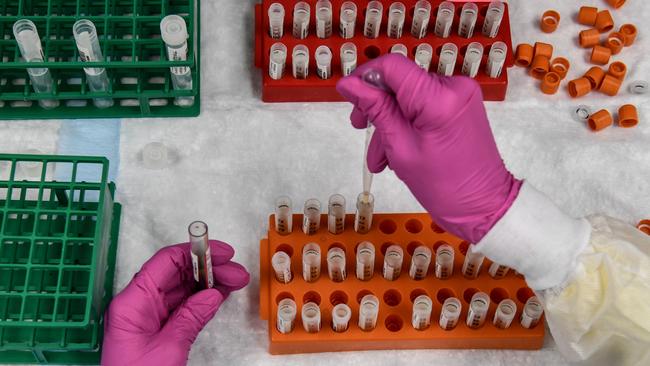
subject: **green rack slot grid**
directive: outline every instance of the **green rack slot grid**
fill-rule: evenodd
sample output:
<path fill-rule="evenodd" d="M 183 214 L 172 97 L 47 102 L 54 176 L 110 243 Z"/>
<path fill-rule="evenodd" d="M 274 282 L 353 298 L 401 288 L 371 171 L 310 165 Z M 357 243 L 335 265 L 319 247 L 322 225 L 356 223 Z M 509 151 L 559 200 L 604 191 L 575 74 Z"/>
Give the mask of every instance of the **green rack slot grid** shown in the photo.
<path fill-rule="evenodd" d="M 12 120 L 35 119 L 92 118 L 184 117 L 198 116 L 200 111 L 200 0 L 0 0 L 0 119 Z M 177 14 L 185 20 L 188 30 L 188 61 L 167 61 L 166 48 L 160 36 L 160 22 L 163 16 Z M 87 19 L 95 23 L 105 61 L 80 63 L 71 26 L 79 19 Z M 23 61 L 11 28 L 18 19 L 28 19 L 34 22 L 41 38 L 45 63 L 28 63 Z M 87 88 L 83 67 L 106 67 L 111 84 L 110 91 L 101 93 L 92 92 Z M 55 82 L 52 94 L 35 94 L 26 70 L 33 67 L 48 68 Z M 169 67 L 190 66 L 193 81 L 192 90 L 173 90 Z M 112 107 L 100 109 L 93 105 L 92 98 L 109 97 L 115 101 Z M 36 102 L 40 99 L 57 99 L 61 104 L 55 109 L 44 109 Z M 175 97 L 194 96 L 194 104 L 190 107 L 182 107 L 174 104 Z"/>

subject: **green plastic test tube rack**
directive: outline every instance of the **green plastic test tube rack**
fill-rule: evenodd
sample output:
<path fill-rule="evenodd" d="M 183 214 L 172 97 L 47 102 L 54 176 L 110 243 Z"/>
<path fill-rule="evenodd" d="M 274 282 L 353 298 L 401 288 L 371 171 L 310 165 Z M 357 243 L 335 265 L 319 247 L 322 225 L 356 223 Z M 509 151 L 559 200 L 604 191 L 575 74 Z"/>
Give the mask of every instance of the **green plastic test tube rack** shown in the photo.
<path fill-rule="evenodd" d="M 103 314 L 112 294 L 121 206 L 113 201 L 115 186 L 107 181 L 108 163 L 106 158 L 32 155 L 0 155 L 0 363 L 83 364 L 99 364 L 103 331 Z M 83 174 L 86 180 L 76 179 Z"/>
<path fill-rule="evenodd" d="M 33 119 L 157 117 L 183 117 L 200 115 L 200 0 L 0 0 L 0 119 L 10 120 Z M 168 61 L 165 46 L 160 34 L 160 20 L 170 14 L 179 15 L 186 21 L 189 36 L 187 61 Z M 105 61 L 81 63 L 72 32 L 72 25 L 79 19 L 89 19 L 96 27 Z M 29 19 L 36 25 L 41 40 L 45 63 L 23 62 L 12 29 L 14 23 L 21 19 Z M 36 94 L 26 71 L 28 67 L 48 68 L 54 81 L 53 93 L 49 94 Z M 111 86 L 108 92 L 94 93 L 89 90 L 85 78 L 84 67 L 90 66 L 106 68 Z M 169 67 L 189 66 L 192 74 L 192 90 L 173 90 Z M 100 109 L 93 105 L 92 98 L 109 97 L 115 101 L 112 107 Z M 54 99 L 60 101 L 59 106 L 53 109 L 42 109 L 38 103 L 39 99 Z M 195 103 L 190 107 L 174 105 L 175 97 L 193 97 Z"/>

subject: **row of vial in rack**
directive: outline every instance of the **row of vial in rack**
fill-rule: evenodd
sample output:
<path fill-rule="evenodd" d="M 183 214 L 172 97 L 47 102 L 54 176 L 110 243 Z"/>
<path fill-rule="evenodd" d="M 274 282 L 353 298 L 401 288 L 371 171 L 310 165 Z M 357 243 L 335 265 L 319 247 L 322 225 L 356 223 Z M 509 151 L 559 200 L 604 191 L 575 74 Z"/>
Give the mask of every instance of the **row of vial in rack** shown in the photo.
<path fill-rule="evenodd" d="M 315 3 L 316 37 L 323 39 L 331 37 L 333 32 L 333 12 L 331 0 L 320 0 Z M 421 0 L 416 3 L 414 10 L 410 33 L 418 39 L 424 38 L 428 31 L 432 8 L 431 3 L 425 0 Z M 381 1 L 370 1 L 366 9 L 363 34 L 366 38 L 374 39 L 379 37 L 384 9 Z M 306 2 L 300 1 L 294 5 L 293 14 L 292 36 L 297 39 L 305 39 L 309 35 L 311 11 L 310 5 Z M 455 11 L 455 3 L 448 1 L 443 1 L 438 8 L 434 30 L 436 36 L 442 38 L 450 37 L 452 29 Z M 500 1 L 492 1 L 488 7 L 481 33 L 487 37 L 493 38 L 497 36 L 505 11 L 505 4 Z M 404 25 L 406 18 L 406 6 L 401 2 L 393 2 L 388 9 L 387 37 L 397 39 L 402 37 Z M 341 38 L 350 39 L 354 37 L 357 19 L 357 5 L 351 1 L 346 1 L 341 6 L 340 10 L 339 33 Z M 470 39 L 474 34 L 479 12 L 477 4 L 469 2 L 463 5 L 458 26 L 458 36 Z M 282 38 L 284 34 L 285 9 L 281 3 L 272 3 L 268 9 L 269 25 L 269 34 L 271 38 L 278 39 Z"/>

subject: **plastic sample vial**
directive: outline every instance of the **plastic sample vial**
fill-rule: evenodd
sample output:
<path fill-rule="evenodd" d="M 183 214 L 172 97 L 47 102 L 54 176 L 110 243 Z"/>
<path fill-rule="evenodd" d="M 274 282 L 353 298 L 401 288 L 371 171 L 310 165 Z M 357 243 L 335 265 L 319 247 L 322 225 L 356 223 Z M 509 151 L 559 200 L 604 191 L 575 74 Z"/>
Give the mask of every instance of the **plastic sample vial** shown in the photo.
<path fill-rule="evenodd" d="M 358 325 L 361 330 L 365 331 L 369 331 L 373 330 L 376 326 L 379 310 L 379 299 L 375 296 L 370 294 L 364 296 L 360 302 L 359 315 Z"/>
<path fill-rule="evenodd" d="M 489 268 L 488 272 L 490 276 L 496 279 L 500 279 L 504 277 L 508 272 L 510 268 L 504 265 L 501 265 L 497 263 L 492 263 L 490 267 Z"/>
<path fill-rule="evenodd" d="M 402 54 L 403 56 L 408 58 L 408 50 L 406 46 L 403 44 L 399 43 L 392 46 L 390 52 L 393 53 Z"/>
<path fill-rule="evenodd" d="M 501 1 L 493 1 L 489 4 L 482 29 L 482 33 L 486 36 L 494 39 L 497 35 L 503 18 L 505 7 L 504 3 Z"/>
<path fill-rule="evenodd" d="M 389 6 L 388 25 L 387 34 L 389 38 L 402 38 L 403 29 L 405 18 L 406 8 L 404 4 L 400 2 L 394 2 Z"/>
<path fill-rule="evenodd" d="M 309 50 L 306 45 L 299 44 L 294 47 L 292 53 L 292 61 L 293 77 L 297 79 L 306 79 L 308 75 L 309 59 Z"/>
<path fill-rule="evenodd" d="M 317 75 L 322 79 L 330 79 L 332 72 L 331 66 L 332 60 L 332 52 L 327 46 L 321 45 L 316 49 L 315 53 L 315 57 L 317 68 Z"/>
<path fill-rule="evenodd" d="M 303 278 L 306 282 L 314 282 L 320 277 L 321 269 L 321 253 L 319 245 L 315 243 L 307 243 L 303 248 L 302 256 Z"/>
<path fill-rule="evenodd" d="M 481 268 L 484 259 L 484 255 L 473 251 L 473 247 L 474 246 L 470 245 L 467 251 L 462 269 L 462 272 L 464 276 L 470 279 L 474 279 L 477 278 Z"/>
<path fill-rule="evenodd" d="M 432 251 L 428 247 L 424 246 L 418 246 L 414 251 L 412 256 L 411 263 L 409 271 L 409 276 L 414 280 L 420 280 L 426 277 L 428 270 L 429 265 L 431 261 Z"/>
<path fill-rule="evenodd" d="M 358 195 L 357 201 L 357 208 L 355 216 L 355 232 L 364 234 L 367 233 L 371 230 L 374 208 L 374 197 L 371 193 L 367 192 L 363 192 Z"/>
<path fill-rule="evenodd" d="M 174 162 L 177 157 L 174 149 L 161 142 L 155 141 L 147 144 L 142 148 L 141 154 L 143 166 L 148 169 L 156 170 L 165 168 Z"/>
<path fill-rule="evenodd" d="M 484 323 L 486 318 L 490 303 L 490 299 L 488 295 L 482 292 L 478 292 L 473 295 L 469 305 L 469 309 L 466 321 L 467 327 L 475 329 L 481 327 Z"/>
<path fill-rule="evenodd" d="M 341 282 L 345 280 L 347 276 L 346 269 L 346 259 L 345 252 L 342 248 L 334 247 L 328 250 L 327 257 L 328 270 L 329 278 L 334 282 Z"/>
<path fill-rule="evenodd" d="M 342 45 L 340 51 L 341 69 L 343 76 L 347 76 L 351 74 L 356 68 L 357 64 L 357 48 L 355 44 L 351 42 L 347 42 Z"/>
<path fill-rule="evenodd" d="M 452 27 L 455 9 L 455 5 L 449 1 L 444 1 L 439 5 L 438 9 L 436 22 L 434 32 L 437 37 L 443 38 L 447 38 L 450 36 Z"/>
<path fill-rule="evenodd" d="M 333 234 L 339 234 L 343 232 L 345 228 L 346 201 L 343 195 L 335 194 L 330 196 L 328 204 L 328 231 Z"/>
<path fill-rule="evenodd" d="M 274 39 L 278 39 L 282 38 L 284 30 L 284 26 L 285 10 L 283 5 L 277 2 L 271 4 L 268 9 L 269 25 L 269 35 Z"/>
<path fill-rule="evenodd" d="M 333 15 L 331 2 L 328 0 L 318 0 L 315 5 L 316 29 L 316 33 L 317 37 L 323 39 L 331 37 L 332 33 L 332 19 Z"/>
<path fill-rule="evenodd" d="M 352 312 L 349 306 L 345 304 L 338 304 L 332 308 L 332 329 L 336 332 L 343 332 L 347 330 L 349 325 L 349 322 L 352 316 Z"/>
<path fill-rule="evenodd" d="M 275 216 L 275 228 L 278 233 L 282 235 L 286 235 L 291 233 L 293 224 L 292 219 L 292 204 L 291 199 L 287 196 L 281 196 L 276 199 Z"/>
<path fill-rule="evenodd" d="M 303 232 L 307 235 L 313 235 L 319 230 L 320 226 L 321 204 L 319 200 L 313 198 L 309 199 L 305 202 L 303 214 Z"/>
<path fill-rule="evenodd" d="M 466 52 L 462 69 L 462 74 L 473 78 L 477 75 L 479 70 L 482 58 L 483 52 L 483 47 L 481 43 L 477 42 L 473 42 L 468 45 Z"/>
<path fill-rule="evenodd" d="M 375 253 L 375 249 L 373 244 L 367 241 L 364 241 L 359 244 L 356 250 L 356 276 L 358 280 L 364 281 L 368 281 L 373 277 L 374 273 Z"/>
<path fill-rule="evenodd" d="M 40 38 L 36 26 L 32 21 L 26 19 L 22 19 L 15 22 L 13 26 L 13 33 L 16 40 L 23 59 L 29 63 L 35 63 L 44 62 L 44 56 Z M 53 91 L 53 80 L 49 68 L 27 68 L 27 70 L 32 86 L 36 94 L 51 94 Z M 41 99 L 37 101 L 41 107 L 45 109 L 51 109 L 59 106 L 59 101 L 54 99 Z"/>
<path fill-rule="evenodd" d="M 403 259 L 403 252 L 402 248 L 398 245 L 392 245 L 387 248 L 384 258 L 383 273 L 383 277 L 389 281 L 393 281 L 400 277 L 402 267 Z"/>
<path fill-rule="evenodd" d="M 443 76 L 452 76 L 454 72 L 456 66 L 458 51 L 458 49 L 456 45 L 452 43 L 447 43 L 442 46 L 439 61 L 437 73 Z"/>
<path fill-rule="evenodd" d="M 412 325 L 414 329 L 419 330 L 423 330 L 429 327 L 431 322 L 431 315 L 433 308 L 433 303 L 430 297 L 426 295 L 420 295 L 415 299 L 413 303 L 412 316 Z"/>
<path fill-rule="evenodd" d="M 420 0 L 415 4 L 415 8 L 412 21 L 411 34 L 415 37 L 419 39 L 423 38 L 426 35 L 431 13 L 431 4 L 426 0 Z"/>
<path fill-rule="evenodd" d="M 81 62 L 100 62 L 104 61 L 95 26 L 90 20 L 82 19 L 74 23 L 73 28 L 73 33 L 78 51 Z M 110 88 L 106 68 L 84 68 L 87 83 L 91 92 L 108 92 Z M 112 106 L 114 102 L 112 98 L 93 98 L 93 104 L 98 108 L 107 108 Z"/>
<path fill-rule="evenodd" d="M 291 332 L 294 328 L 296 315 L 297 315 L 297 306 L 294 300 L 289 298 L 285 298 L 279 302 L 278 306 L 276 328 L 279 332 L 283 334 L 287 334 Z"/>
<path fill-rule="evenodd" d="M 532 328 L 536 326 L 539 322 L 542 316 L 543 312 L 543 307 L 541 303 L 537 297 L 533 296 L 527 300 L 524 306 L 521 316 L 520 320 L 522 327 L 527 328 Z"/>
<path fill-rule="evenodd" d="M 214 287 L 214 281 L 213 276 L 207 224 L 201 221 L 193 221 L 188 227 L 189 239 L 191 247 L 190 251 L 192 262 L 194 279 L 204 289 Z"/>
<path fill-rule="evenodd" d="M 365 17 L 364 32 L 364 37 L 374 39 L 379 36 L 383 11 L 383 6 L 381 2 L 374 0 L 369 2 L 366 11 Z"/>
<path fill-rule="evenodd" d="M 460 317 L 462 306 L 461 301 L 454 297 L 450 297 L 445 300 L 442 306 L 439 322 L 440 327 L 445 330 L 450 330 L 456 327 L 458 323 Z"/>
<path fill-rule="evenodd" d="M 287 51 L 287 47 L 283 43 L 277 42 L 272 45 L 270 50 L 269 63 L 269 75 L 272 79 L 277 80 L 281 79 L 283 77 L 286 65 Z"/>
<path fill-rule="evenodd" d="M 356 24 L 357 12 L 357 7 L 355 3 L 351 1 L 346 1 L 341 5 L 340 12 L 340 30 L 339 28 L 341 38 L 346 39 L 350 39 L 354 37 Z"/>
<path fill-rule="evenodd" d="M 310 19 L 310 8 L 309 4 L 303 1 L 301 1 L 295 4 L 293 14 L 293 37 L 299 39 L 304 39 L 308 36 Z"/>
<path fill-rule="evenodd" d="M 433 50 L 432 46 L 426 43 L 421 43 L 423 44 L 418 45 L 416 49 L 415 58 L 415 63 L 421 68 L 426 71 L 430 70 L 429 69 L 433 54 Z"/>
<path fill-rule="evenodd" d="M 498 41 L 494 43 L 491 47 L 488 57 L 486 68 L 486 73 L 489 77 L 494 78 L 500 77 L 505 61 L 508 50 L 508 46 L 503 42 Z"/>
<path fill-rule="evenodd" d="M 276 278 L 279 282 L 285 284 L 289 283 L 292 279 L 291 260 L 289 255 L 283 251 L 277 251 L 272 257 L 272 266 L 275 272 Z"/>
<path fill-rule="evenodd" d="M 505 299 L 500 302 L 497 307 L 493 321 L 493 323 L 496 327 L 501 329 L 505 329 L 509 328 L 514 318 L 517 309 L 516 305 L 514 301 L 510 299 Z"/>
<path fill-rule="evenodd" d="M 161 35 L 167 50 L 167 57 L 169 61 L 186 61 L 188 52 L 187 38 L 189 37 L 184 19 L 177 15 L 170 15 L 163 18 L 160 23 Z M 174 90 L 192 90 L 193 86 L 192 76 L 190 67 L 184 66 L 170 67 L 170 71 L 172 83 Z M 194 104 L 194 96 L 180 96 L 175 98 L 175 104 L 182 107 L 188 107 Z"/>
<path fill-rule="evenodd" d="M 477 20 L 478 12 L 478 8 L 476 4 L 471 2 L 465 4 L 462 8 L 461 12 L 459 25 L 458 32 L 459 36 L 466 38 L 470 38 L 473 36 L 475 25 Z"/>
<path fill-rule="evenodd" d="M 454 258 L 454 249 L 449 245 L 444 244 L 439 247 L 436 251 L 435 274 L 436 278 L 441 279 L 446 279 L 452 276 L 453 272 Z"/>
<path fill-rule="evenodd" d="M 320 331 L 321 327 L 321 313 L 318 304 L 312 302 L 308 302 L 303 305 L 301 312 L 301 316 L 304 329 L 308 333 L 316 333 Z"/>

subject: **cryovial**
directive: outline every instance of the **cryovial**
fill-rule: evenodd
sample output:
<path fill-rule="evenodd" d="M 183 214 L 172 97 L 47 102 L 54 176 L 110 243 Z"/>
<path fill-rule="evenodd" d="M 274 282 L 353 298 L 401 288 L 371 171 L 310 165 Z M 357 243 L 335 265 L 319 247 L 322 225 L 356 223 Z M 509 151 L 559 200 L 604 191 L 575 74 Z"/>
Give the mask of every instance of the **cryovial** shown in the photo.
<path fill-rule="evenodd" d="M 269 75 L 272 79 L 277 80 L 281 79 L 283 77 L 286 65 L 287 53 L 287 47 L 283 43 L 277 42 L 272 45 L 270 50 L 269 63 Z"/>
<path fill-rule="evenodd" d="M 537 297 L 533 296 L 534 297 L 529 298 L 525 304 L 522 312 L 520 321 L 523 328 L 532 328 L 536 326 L 540 320 L 542 316 L 543 312 L 543 307 L 541 303 Z"/>
<path fill-rule="evenodd" d="M 209 244 L 208 225 L 201 221 L 194 221 L 188 226 L 189 239 L 191 247 L 190 253 L 192 261 L 194 278 L 196 282 L 198 282 L 201 288 L 213 288 L 214 284 L 210 248 Z"/>
<path fill-rule="evenodd" d="M 320 331 L 321 325 L 321 313 L 318 304 L 313 302 L 309 302 L 304 304 L 302 308 L 301 315 L 303 326 L 306 332 L 311 333 L 316 333 Z"/>
<path fill-rule="evenodd" d="M 384 258 L 383 272 L 383 276 L 386 280 L 393 281 L 400 277 L 402 267 L 403 259 L 403 252 L 402 248 L 398 245 L 392 245 L 387 248 Z"/>
<path fill-rule="evenodd" d="M 355 3 L 351 1 L 346 1 L 341 5 L 340 14 L 340 36 L 345 39 L 350 39 L 354 37 L 356 24 L 357 12 L 357 7 Z"/>
<path fill-rule="evenodd" d="M 492 263 L 490 267 L 489 268 L 488 272 L 490 276 L 496 279 L 500 279 L 504 277 L 508 273 L 509 269 L 509 267 L 496 263 Z"/>
<path fill-rule="evenodd" d="M 390 51 L 391 53 L 395 53 L 402 54 L 403 56 L 408 58 L 408 50 L 406 46 L 403 44 L 399 43 L 392 46 Z"/>
<path fill-rule="evenodd" d="M 335 194 L 330 196 L 328 204 L 328 231 L 333 234 L 339 234 L 343 232 L 345 228 L 346 201 L 343 195 L 339 194 Z"/>
<path fill-rule="evenodd" d="M 452 43 L 447 43 L 442 46 L 440 55 L 437 73 L 443 76 L 452 76 L 454 72 L 456 64 L 458 52 L 458 49 L 456 45 Z"/>
<path fill-rule="evenodd" d="M 347 76 L 351 74 L 356 68 L 357 64 L 357 48 L 355 44 L 351 42 L 347 42 L 342 45 L 340 50 L 341 66 L 343 76 Z"/>
<path fill-rule="evenodd" d="M 411 264 L 409 272 L 409 276 L 414 280 L 420 280 L 426 277 L 428 270 L 429 265 L 431 261 L 432 253 L 428 247 L 424 246 L 418 246 L 414 251 L 412 257 Z"/>
<path fill-rule="evenodd" d="M 346 259 L 345 252 L 342 248 L 334 247 L 329 249 L 327 255 L 328 272 L 330 279 L 334 282 L 341 282 L 345 280 L 347 276 L 346 271 Z"/>
<path fill-rule="evenodd" d="M 32 21 L 26 19 L 22 19 L 15 22 L 13 26 L 13 33 L 18 45 L 21 55 L 25 62 L 32 63 L 39 63 L 44 62 L 44 56 L 40 39 L 37 28 Z M 54 84 L 49 68 L 27 68 L 27 70 L 32 86 L 36 94 L 52 94 Z M 59 106 L 59 101 L 54 99 L 41 99 L 37 101 L 41 107 L 45 109 L 51 109 Z"/>
<path fill-rule="evenodd" d="M 469 306 L 469 310 L 467 316 L 466 323 L 469 328 L 473 328 L 475 329 L 481 327 L 485 321 L 489 307 L 490 303 L 490 299 L 488 295 L 482 292 L 476 292 L 472 297 Z"/>
<path fill-rule="evenodd" d="M 332 57 L 332 52 L 327 46 L 321 45 L 316 49 L 315 53 L 315 57 L 317 68 L 317 75 L 322 79 L 329 79 L 332 73 L 331 69 Z"/>
<path fill-rule="evenodd" d="M 440 4 L 438 9 L 436 22 L 434 31 L 436 36 L 442 38 L 448 38 L 450 35 L 454 17 L 455 7 L 453 3 L 449 1 L 445 1 Z"/>
<path fill-rule="evenodd" d="M 371 279 L 374 273 L 375 251 L 373 244 L 367 241 L 364 241 L 359 244 L 356 251 L 356 276 L 359 280 L 363 281 L 367 281 Z"/>
<path fill-rule="evenodd" d="M 313 282 L 317 280 L 320 276 L 321 270 L 321 253 L 320 246 L 315 243 L 307 243 L 303 248 L 302 256 L 303 270 L 303 279 L 307 282 Z"/>
<path fill-rule="evenodd" d="M 364 234 L 369 232 L 372 225 L 373 214 L 374 210 L 374 197 L 371 193 L 367 192 L 362 192 L 357 199 L 357 209 L 355 217 L 355 232 Z"/>
<path fill-rule="evenodd" d="M 273 255 L 272 260 L 272 266 L 274 270 L 276 275 L 276 279 L 280 282 L 285 284 L 289 283 L 292 279 L 291 260 L 289 255 L 283 251 L 278 251 Z"/>
<path fill-rule="evenodd" d="M 295 301 L 289 298 L 285 298 L 279 302 L 278 306 L 277 317 L 277 322 L 276 327 L 279 332 L 283 334 L 289 334 L 293 329 L 295 324 L 295 320 L 297 313 L 297 307 Z"/>
<path fill-rule="evenodd" d="M 431 4 L 426 0 L 421 0 L 416 3 L 413 18 L 411 30 L 411 34 L 415 37 L 419 39 L 423 38 L 426 35 L 431 13 Z"/>
<path fill-rule="evenodd" d="M 433 308 L 433 303 L 430 297 L 426 295 L 420 295 L 415 299 L 413 303 L 412 316 L 412 325 L 414 329 L 419 330 L 424 330 L 430 326 L 431 319 L 431 315 Z"/>
<path fill-rule="evenodd" d="M 167 50 L 167 57 L 169 61 L 186 61 L 188 52 L 187 40 L 189 36 L 187 32 L 187 28 L 184 19 L 177 15 L 170 15 L 163 18 L 160 23 L 161 35 Z M 193 86 L 192 76 L 190 67 L 185 66 L 170 67 L 170 71 L 173 88 L 176 90 L 192 90 Z M 175 98 L 175 104 L 182 107 L 188 107 L 194 104 L 194 96 L 180 96 Z"/>
<path fill-rule="evenodd" d="M 82 19 L 74 23 L 73 28 L 73 33 L 78 51 L 81 62 L 100 62 L 104 61 L 95 26 L 90 20 Z M 109 92 L 110 88 L 107 72 L 105 68 L 84 68 L 87 83 L 91 92 Z M 113 98 L 93 98 L 93 104 L 98 108 L 107 108 L 113 106 Z"/>
<path fill-rule="evenodd" d="M 415 58 L 415 62 L 419 67 L 428 72 L 432 58 L 433 54 L 433 49 L 430 44 L 425 43 L 421 43 L 423 44 L 418 45 L 416 49 Z"/>
<path fill-rule="evenodd" d="M 304 39 L 308 36 L 310 17 L 310 8 L 309 4 L 303 1 L 301 1 L 295 4 L 293 14 L 293 37 L 299 39 Z"/>
<path fill-rule="evenodd" d="M 389 38 L 401 38 L 403 32 L 403 28 L 405 19 L 406 8 L 404 4 L 400 2 L 395 2 L 390 5 L 388 18 L 387 33 Z"/>
<path fill-rule="evenodd" d="M 345 332 L 348 328 L 349 322 L 351 318 L 352 312 L 349 306 L 345 304 L 337 304 L 332 310 L 332 329 L 336 332 Z"/>
<path fill-rule="evenodd" d="M 293 77 L 297 79 L 306 79 L 308 75 L 309 61 L 309 50 L 306 45 L 299 44 L 294 47 L 292 53 L 292 61 Z"/>
<path fill-rule="evenodd" d="M 276 230 L 279 234 L 286 235 L 292 233 L 292 204 L 291 199 L 287 196 L 282 196 L 276 199 L 275 218 L 275 222 Z"/>
<path fill-rule="evenodd" d="M 373 295 L 369 294 L 364 296 L 360 302 L 359 315 L 358 325 L 360 329 L 364 331 L 368 331 L 373 330 L 376 326 L 379 310 L 379 301 L 377 297 Z"/>
<path fill-rule="evenodd" d="M 484 255 L 474 252 L 473 246 L 469 245 L 465 258 L 462 270 L 463 275 L 468 278 L 473 279 L 477 278 L 481 268 L 484 259 Z"/>
<path fill-rule="evenodd" d="M 501 74 L 508 50 L 507 45 L 503 42 L 498 41 L 494 43 L 491 47 L 488 58 L 486 68 L 486 73 L 492 78 L 498 78 Z"/>
<path fill-rule="evenodd" d="M 450 245 L 444 244 L 439 247 L 436 251 L 435 274 L 436 278 L 441 279 L 446 279 L 452 276 L 453 272 L 454 258 L 454 249 Z"/>
<path fill-rule="evenodd" d="M 383 11 L 383 6 L 381 2 L 375 0 L 369 2 L 367 7 L 365 16 L 364 35 L 367 38 L 371 38 L 373 39 L 378 37 L 380 32 L 381 23 Z"/>
<path fill-rule="evenodd" d="M 459 319 L 462 307 L 461 303 L 458 299 L 454 297 L 450 297 L 445 300 L 442 306 L 441 313 L 439 321 L 439 325 L 442 329 L 446 330 L 450 330 L 456 327 Z"/>
<path fill-rule="evenodd" d="M 458 32 L 459 36 L 466 38 L 472 38 L 478 14 L 478 6 L 474 3 L 466 3 L 462 8 L 460 19 Z"/>
<path fill-rule="evenodd" d="M 483 47 L 481 43 L 477 42 L 473 42 L 469 44 L 465 54 L 462 69 L 462 74 L 474 78 L 478 73 L 480 66 L 482 58 L 483 52 Z"/>
<path fill-rule="evenodd" d="M 486 36 L 494 39 L 497 35 L 503 18 L 505 7 L 504 3 L 500 1 L 492 1 L 488 7 L 483 26 L 482 33 Z"/>
<path fill-rule="evenodd" d="M 313 199 L 309 199 L 305 202 L 303 214 L 303 232 L 307 235 L 313 235 L 319 230 L 320 226 L 321 204 L 319 200 L 311 198 Z"/>
<path fill-rule="evenodd" d="M 269 31 L 269 35 L 274 39 L 279 39 L 283 37 L 284 26 L 285 10 L 283 5 L 279 3 L 272 3 L 268 10 L 269 24 L 270 28 Z"/>
<path fill-rule="evenodd" d="M 497 328 L 504 329 L 509 328 L 515 315 L 517 309 L 514 301 L 510 299 L 505 299 L 500 302 L 497 307 L 493 321 L 493 323 Z"/>
<path fill-rule="evenodd" d="M 322 39 L 331 37 L 332 33 L 332 3 L 328 0 L 318 0 L 315 7 L 316 15 L 316 33 L 317 37 Z"/>

